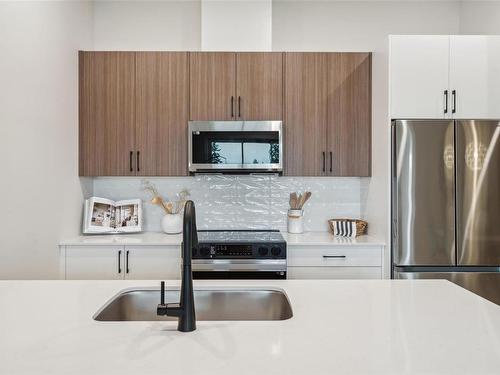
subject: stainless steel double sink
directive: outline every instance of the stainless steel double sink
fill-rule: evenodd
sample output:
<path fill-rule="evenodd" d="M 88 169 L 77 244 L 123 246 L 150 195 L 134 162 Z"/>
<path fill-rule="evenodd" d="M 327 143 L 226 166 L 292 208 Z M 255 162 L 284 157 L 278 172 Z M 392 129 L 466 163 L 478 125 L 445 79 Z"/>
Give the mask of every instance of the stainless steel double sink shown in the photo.
<path fill-rule="evenodd" d="M 227 288 L 222 289 L 213 288 L 209 289 L 194 289 L 196 316 L 197 321 L 265 321 L 290 319 L 293 315 L 290 303 L 284 291 L 276 288 L 255 289 Z M 156 315 L 156 309 L 160 299 L 160 289 L 144 289 L 136 288 L 122 291 L 103 306 L 93 317 L 96 321 L 163 321 L 176 320 L 177 318 Z M 167 303 L 175 303 L 179 301 L 180 291 L 175 289 L 166 291 L 165 298 Z"/>

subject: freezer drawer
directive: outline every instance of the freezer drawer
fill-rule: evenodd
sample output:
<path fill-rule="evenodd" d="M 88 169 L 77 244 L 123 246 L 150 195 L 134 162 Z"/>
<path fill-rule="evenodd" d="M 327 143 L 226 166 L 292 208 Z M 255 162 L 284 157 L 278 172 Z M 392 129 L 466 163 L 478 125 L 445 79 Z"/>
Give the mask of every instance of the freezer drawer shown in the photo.
<path fill-rule="evenodd" d="M 470 291 L 499 305 L 500 305 L 500 272 L 409 272 L 394 270 L 394 279 L 446 279 Z"/>
<path fill-rule="evenodd" d="M 457 200 L 457 265 L 478 266 L 500 266 L 500 232 L 499 228 L 500 218 L 500 121 L 474 120 L 459 120 L 456 124 L 456 182 Z"/>
<path fill-rule="evenodd" d="M 393 260 L 396 265 L 448 266 L 455 265 L 455 223 L 454 154 L 454 122 L 447 120 L 398 120 L 393 122 L 393 130 L 392 214 Z"/>

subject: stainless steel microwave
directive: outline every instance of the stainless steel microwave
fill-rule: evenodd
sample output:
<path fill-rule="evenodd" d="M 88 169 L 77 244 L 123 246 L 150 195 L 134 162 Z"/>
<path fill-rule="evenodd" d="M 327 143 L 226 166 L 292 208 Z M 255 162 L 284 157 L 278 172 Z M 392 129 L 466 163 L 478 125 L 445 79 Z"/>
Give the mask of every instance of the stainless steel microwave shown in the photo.
<path fill-rule="evenodd" d="M 281 173 L 283 162 L 283 138 L 281 121 L 190 121 L 188 127 L 188 169 L 190 173 L 228 173 L 245 174 L 255 172 L 264 172 Z"/>

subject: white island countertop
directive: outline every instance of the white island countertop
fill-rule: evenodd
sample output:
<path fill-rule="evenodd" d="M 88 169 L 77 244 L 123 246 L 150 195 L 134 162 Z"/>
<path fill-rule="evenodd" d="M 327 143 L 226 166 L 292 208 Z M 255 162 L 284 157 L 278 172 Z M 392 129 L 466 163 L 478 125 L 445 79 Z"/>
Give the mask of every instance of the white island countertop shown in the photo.
<path fill-rule="evenodd" d="M 282 321 L 197 322 L 198 329 L 191 333 L 176 332 L 176 322 L 96 322 L 91 317 L 104 303 L 122 289 L 137 286 L 158 286 L 152 281 L 0 281 L 0 374 L 13 375 L 27 374 L 144 375 L 153 374 L 220 375 L 231 374 L 246 375 L 385 374 L 498 374 L 500 367 L 500 307 L 446 281 L 425 280 L 331 281 L 285 281 L 195 281 L 195 288 L 205 287 L 266 286 L 284 289 L 293 307 L 293 318 Z M 178 283 L 167 282 L 168 288 Z"/>
<path fill-rule="evenodd" d="M 182 240 L 182 234 L 170 235 L 160 232 L 144 232 L 135 234 L 91 235 L 84 235 L 60 241 L 60 245 L 65 246 L 71 246 L 94 245 L 103 246 L 114 245 L 125 246 L 129 245 L 154 246 L 177 246 L 181 244 Z M 354 238 L 335 237 L 331 233 L 324 231 L 317 231 L 305 232 L 302 234 L 292 234 L 282 231 L 281 233 L 286 241 L 288 246 L 300 246 L 304 245 L 311 246 L 384 246 L 384 242 L 372 236 L 364 235 Z"/>

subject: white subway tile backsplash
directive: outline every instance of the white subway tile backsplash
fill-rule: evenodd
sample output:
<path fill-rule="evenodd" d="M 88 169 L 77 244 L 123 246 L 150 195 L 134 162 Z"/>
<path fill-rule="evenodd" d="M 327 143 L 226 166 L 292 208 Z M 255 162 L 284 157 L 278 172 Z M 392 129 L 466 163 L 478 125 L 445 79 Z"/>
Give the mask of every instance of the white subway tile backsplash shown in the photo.
<path fill-rule="evenodd" d="M 164 198 L 169 199 L 175 198 L 175 194 L 186 187 L 190 193 L 190 197 L 196 204 L 198 228 L 203 229 L 219 229 L 223 228 L 246 229 L 272 228 L 285 230 L 289 196 L 290 192 L 312 191 L 312 196 L 305 207 L 305 230 L 311 231 L 328 230 L 327 220 L 336 217 L 359 218 L 364 214 L 369 180 L 361 178 L 307 177 L 280 177 L 272 175 L 254 175 L 244 176 L 222 175 L 198 175 L 193 177 L 157 178 L 123 177 L 95 178 L 93 182 L 93 195 L 113 199 L 141 198 L 144 202 L 144 229 L 148 231 L 161 231 L 160 222 L 163 212 L 160 208 L 151 204 L 149 195 L 142 190 L 142 181 L 147 180 L 155 185 Z"/>

